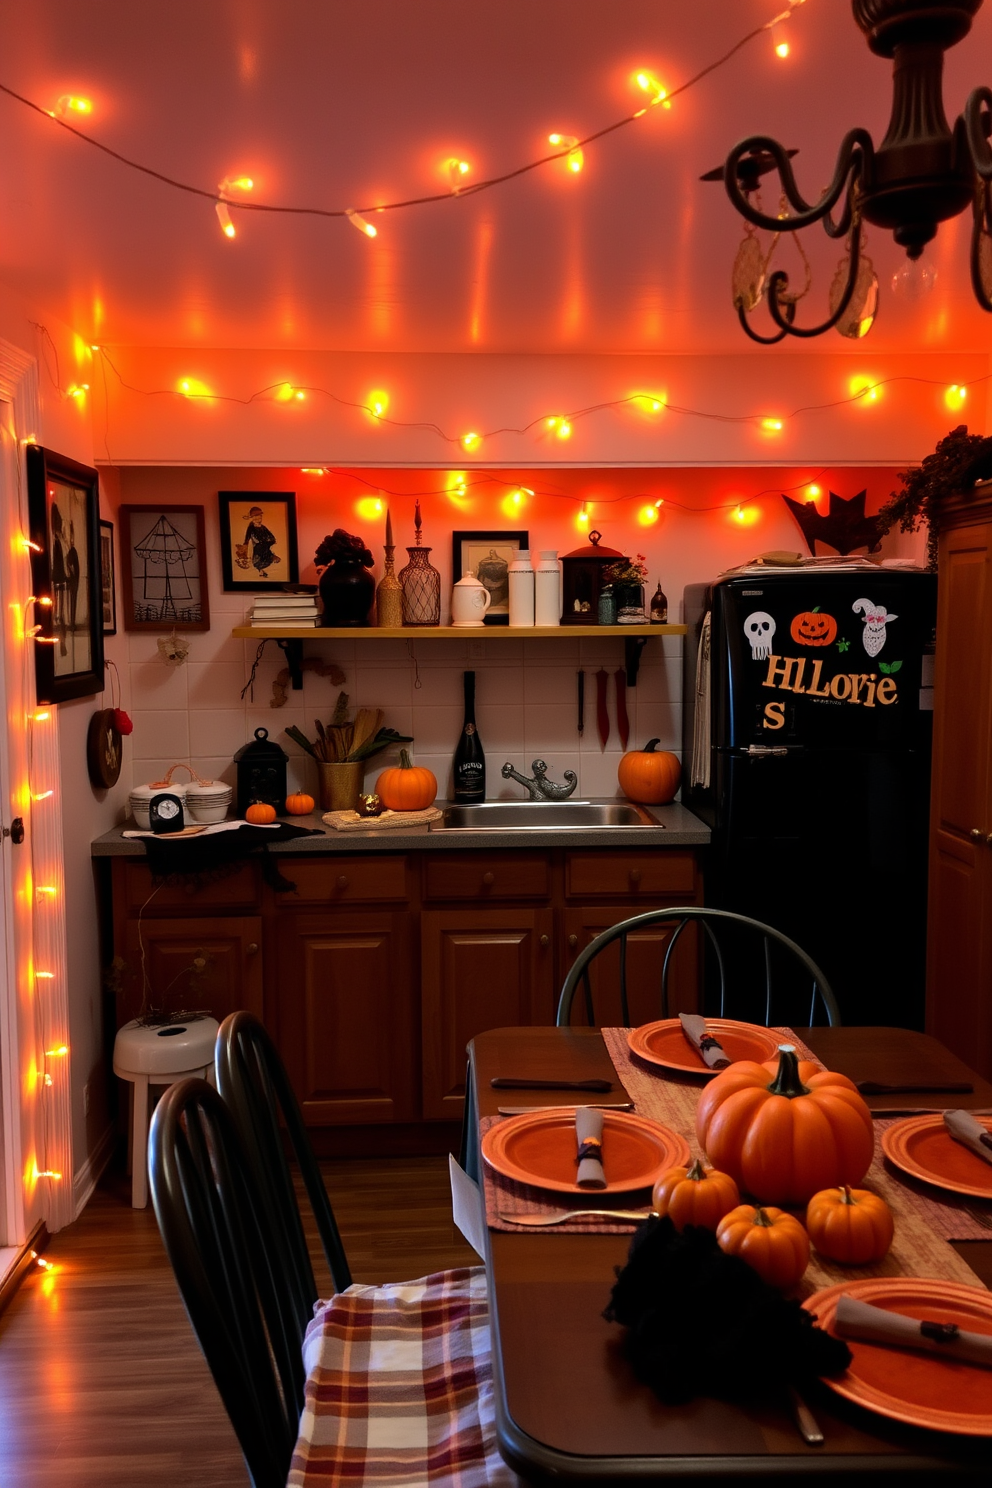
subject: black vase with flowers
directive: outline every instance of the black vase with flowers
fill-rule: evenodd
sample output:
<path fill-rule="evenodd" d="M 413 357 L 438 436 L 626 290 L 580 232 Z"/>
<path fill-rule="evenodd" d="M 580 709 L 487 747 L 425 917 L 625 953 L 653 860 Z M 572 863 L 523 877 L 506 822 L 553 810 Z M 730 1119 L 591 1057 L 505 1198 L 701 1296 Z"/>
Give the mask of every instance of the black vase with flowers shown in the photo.
<path fill-rule="evenodd" d="M 344 529 L 338 528 L 324 539 L 315 553 L 315 563 L 320 571 L 318 585 L 323 612 L 324 627 L 365 627 L 370 625 L 375 593 L 375 583 L 370 571 L 375 559 L 362 538 L 348 534 Z"/>

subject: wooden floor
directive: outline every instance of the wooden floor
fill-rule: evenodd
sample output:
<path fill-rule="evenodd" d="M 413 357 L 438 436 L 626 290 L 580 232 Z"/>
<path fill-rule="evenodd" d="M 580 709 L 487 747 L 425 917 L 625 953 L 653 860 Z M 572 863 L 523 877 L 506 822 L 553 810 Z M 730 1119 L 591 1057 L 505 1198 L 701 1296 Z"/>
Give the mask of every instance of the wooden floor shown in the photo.
<path fill-rule="evenodd" d="M 107 1176 L 77 1223 L 55 1236 L 46 1255 L 55 1272 L 31 1271 L 0 1323 L 0 1488 L 180 1488 L 246 1488 L 248 1479 L 235 1438 L 186 1317 L 150 1210 L 132 1211 L 128 1184 L 119 1174 Z M 322 1164 L 356 1282 L 399 1280 L 478 1260 L 452 1224 L 446 1157 L 329 1161 Z M 321 1296 L 330 1292 L 329 1276 L 322 1264 L 315 1267 Z"/>

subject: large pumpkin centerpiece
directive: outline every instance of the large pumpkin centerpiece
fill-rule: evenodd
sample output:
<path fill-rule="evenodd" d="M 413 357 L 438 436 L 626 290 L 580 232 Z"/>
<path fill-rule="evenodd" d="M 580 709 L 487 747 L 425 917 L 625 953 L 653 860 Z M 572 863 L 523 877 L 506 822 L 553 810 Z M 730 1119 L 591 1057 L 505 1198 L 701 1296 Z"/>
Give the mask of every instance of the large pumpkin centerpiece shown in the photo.
<path fill-rule="evenodd" d="M 833 642 L 837 635 L 838 627 L 836 619 L 832 616 L 822 612 L 817 607 L 812 610 L 798 613 L 791 622 L 790 633 L 793 640 L 801 645 L 816 647 L 827 646 Z"/>
<path fill-rule="evenodd" d="M 825 1070 L 813 1062 L 798 1060 L 793 1045 L 779 1045 L 778 1059 L 762 1063 L 739 1061 L 717 1075 L 701 1094 L 696 1113 L 696 1135 L 714 1166 L 733 1176 L 743 1190 L 765 1202 L 783 1205 L 803 1205 L 822 1188 L 859 1184 L 872 1162 L 874 1143 L 871 1113 L 853 1083 L 843 1075 Z"/>
<path fill-rule="evenodd" d="M 643 804 L 660 804 L 672 801 L 680 785 L 681 766 L 677 756 L 670 752 L 658 750 L 659 739 L 655 738 L 649 741 L 643 750 L 631 750 L 623 755 L 618 768 L 618 780 L 623 793 L 629 800 Z"/>
<path fill-rule="evenodd" d="M 376 783 L 377 793 L 383 806 L 391 811 L 419 811 L 431 806 L 436 797 L 437 791 L 436 777 L 429 769 L 412 765 L 409 754 L 405 749 L 401 749 L 399 766 L 386 769 L 380 775 Z"/>

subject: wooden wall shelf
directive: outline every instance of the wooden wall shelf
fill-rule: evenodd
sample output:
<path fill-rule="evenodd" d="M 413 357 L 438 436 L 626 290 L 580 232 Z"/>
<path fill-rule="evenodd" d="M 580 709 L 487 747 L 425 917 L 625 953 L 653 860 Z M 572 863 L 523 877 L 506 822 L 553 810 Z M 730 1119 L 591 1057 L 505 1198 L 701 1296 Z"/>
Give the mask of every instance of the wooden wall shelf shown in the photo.
<path fill-rule="evenodd" d="M 302 688 L 302 646 L 304 640 L 384 640 L 388 639 L 419 640 L 481 640 L 607 638 L 623 639 L 625 646 L 625 665 L 628 686 L 635 686 L 642 651 L 650 638 L 665 635 L 685 635 L 688 627 L 676 624 L 619 626 L 573 625 L 512 628 L 508 626 L 367 627 L 315 628 L 246 625 L 235 627 L 232 632 L 233 637 L 261 641 L 274 639 L 285 653 L 294 690 Z"/>

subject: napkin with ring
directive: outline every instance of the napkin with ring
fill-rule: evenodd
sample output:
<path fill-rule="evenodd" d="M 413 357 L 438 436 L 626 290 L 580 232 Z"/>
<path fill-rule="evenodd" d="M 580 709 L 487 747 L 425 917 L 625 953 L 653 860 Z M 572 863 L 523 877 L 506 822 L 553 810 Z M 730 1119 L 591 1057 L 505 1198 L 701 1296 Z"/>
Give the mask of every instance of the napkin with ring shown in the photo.
<path fill-rule="evenodd" d="M 728 1067 L 731 1061 L 718 1041 L 707 1028 L 706 1020 L 700 1015 L 680 1013 L 679 1018 L 684 1034 L 708 1067 L 718 1070 Z"/>
<path fill-rule="evenodd" d="M 576 1182 L 578 1187 L 586 1189 L 604 1189 L 607 1185 L 602 1159 L 603 1111 L 581 1106 L 576 1110 L 575 1121 L 577 1148 L 577 1169 Z"/>
<path fill-rule="evenodd" d="M 992 1336 L 959 1329 L 956 1324 L 925 1321 L 877 1307 L 844 1294 L 838 1298 L 834 1318 L 833 1330 L 838 1336 L 891 1346 L 931 1352 L 954 1360 L 992 1368 Z"/>
<path fill-rule="evenodd" d="M 986 1128 L 968 1111 L 961 1109 L 944 1111 L 944 1123 L 952 1138 L 968 1148 L 979 1157 L 992 1164 L 992 1137 Z"/>

